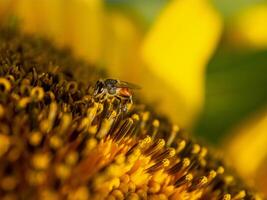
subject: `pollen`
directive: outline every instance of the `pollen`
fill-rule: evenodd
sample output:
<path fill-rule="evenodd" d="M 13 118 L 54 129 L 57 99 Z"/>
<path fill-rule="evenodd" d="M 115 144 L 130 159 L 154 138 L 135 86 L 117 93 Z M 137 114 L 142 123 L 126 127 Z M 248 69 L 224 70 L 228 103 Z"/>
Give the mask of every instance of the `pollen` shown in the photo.
<path fill-rule="evenodd" d="M 10 83 L 6 78 L 2 77 L 0 79 L 0 90 L 3 92 L 9 92 L 11 88 L 11 84 Z"/>
<path fill-rule="evenodd" d="M 44 170 L 48 168 L 50 160 L 50 156 L 48 154 L 44 153 L 38 153 L 34 155 L 33 154 L 32 163 L 33 167 L 39 170 Z"/>
<path fill-rule="evenodd" d="M 10 140 L 8 136 L 6 135 L 0 134 L 0 157 L 2 156 L 7 152 L 10 145 Z"/>

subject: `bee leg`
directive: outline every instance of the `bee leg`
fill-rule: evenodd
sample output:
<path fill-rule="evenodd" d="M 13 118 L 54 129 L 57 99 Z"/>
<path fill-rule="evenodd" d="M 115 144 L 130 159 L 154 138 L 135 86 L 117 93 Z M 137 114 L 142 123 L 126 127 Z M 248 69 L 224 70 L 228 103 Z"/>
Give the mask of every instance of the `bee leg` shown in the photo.
<path fill-rule="evenodd" d="M 127 105 L 128 104 L 124 102 L 120 104 L 120 110 L 124 113 L 126 113 L 128 110 Z"/>
<path fill-rule="evenodd" d="M 93 98 L 94 101 L 97 102 L 103 103 L 107 98 L 108 97 L 104 94 L 101 95 L 96 98 Z"/>
<path fill-rule="evenodd" d="M 119 96 L 113 96 L 117 99 L 115 100 L 118 100 L 119 105 L 118 106 L 118 110 L 119 112 L 123 111 L 122 100 Z"/>
<path fill-rule="evenodd" d="M 126 104 L 128 109 L 130 109 L 132 107 L 133 103 L 132 97 L 131 95 L 128 99 L 127 103 Z"/>
<path fill-rule="evenodd" d="M 121 106 L 123 107 L 121 108 L 124 113 L 125 113 L 129 110 L 128 109 L 126 104 Z"/>
<path fill-rule="evenodd" d="M 128 100 L 130 101 L 128 103 L 132 105 L 133 103 L 132 96 L 130 96 Z"/>
<path fill-rule="evenodd" d="M 124 105 L 123 103 L 123 108 L 122 108 L 125 113 L 130 110 L 131 107 L 133 103 L 132 97 L 131 95 L 128 99 L 127 97 L 127 101 L 126 99 Z"/>

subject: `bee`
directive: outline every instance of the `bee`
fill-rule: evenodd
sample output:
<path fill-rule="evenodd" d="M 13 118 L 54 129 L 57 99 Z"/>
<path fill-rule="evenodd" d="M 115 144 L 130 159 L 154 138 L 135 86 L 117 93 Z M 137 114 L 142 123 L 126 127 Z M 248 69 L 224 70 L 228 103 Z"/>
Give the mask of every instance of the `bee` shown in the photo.
<path fill-rule="evenodd" d="M 128 107 L 132 106 L 133 102 L 132 97 L 133 93 L 132 90 L 136 89 L 140 89 L 140 87 L 134 84 L 123 81 L 122 81 L 115 79 L 101 79 L 96 82 L 94 89 L 94 95 L 93 93 L 94 98 L 100 100 L 98 101 L 103 101 L 109 98 L 113 97 L 119 100 L 122 111 L 126 112 Z"/>

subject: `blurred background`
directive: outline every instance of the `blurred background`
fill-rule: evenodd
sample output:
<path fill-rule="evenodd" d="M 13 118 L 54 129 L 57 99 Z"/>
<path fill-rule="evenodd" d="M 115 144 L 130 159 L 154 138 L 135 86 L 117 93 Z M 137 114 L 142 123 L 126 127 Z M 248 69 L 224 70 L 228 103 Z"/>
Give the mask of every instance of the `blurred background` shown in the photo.
<path fill-rule="evenodd" d="M 256 184 L 259 189 L 267 194 L 267 65 L 267 0 L 152 0 L 148 1 L 134 0 L 0 0 L 0 23 L 6 23 L 18 26 L 25 32 L 34 33 L 48 38 L 58 46 L 71 49 L 75 56 L 86 60 L 98 68 L 102 68 L 107 71 L 110 77 L 132 82 L 142 86 L 142 90 L 136 95 L 153 105 L 157 111 L 170 117 L 173 122 L 193 133 L 198 138 L 209 145 L 214 146 L 222 151 L 226 160 L 234 166 L 239 174 L 250 184 Z"/>

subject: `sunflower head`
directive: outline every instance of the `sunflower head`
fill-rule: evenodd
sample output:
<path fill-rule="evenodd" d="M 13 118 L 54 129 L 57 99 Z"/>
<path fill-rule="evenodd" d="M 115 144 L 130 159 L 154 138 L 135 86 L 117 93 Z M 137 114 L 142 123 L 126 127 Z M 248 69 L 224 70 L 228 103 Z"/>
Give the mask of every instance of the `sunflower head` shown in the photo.
<path fill-rule="evenodd" d="M 121 102 L 114 97 L 107 98 L 103 101 L 97 101 L 91 91 L 97 79 L 103 75 L 94 68 L 71 57 L 67 52 L 56 49 L 44 40 L 23 35 L 19 33 L 2 30 L 0 34 L 0 139 L 0 199 L 45 199 L 49 200 L 60 199 L 176 199 L 184 200 L 189 199 L 220 199 L 224 200 L 253 199 L 261 199 L 252 190 L 247 187 L 230 171 L 226 168 L 222 161 L 204 146 L 193 139 L 176 125 L 172 124 L 167 118 L 154 112 L 151 106 L 140 103 L 142 99 L 136 101 L 128 112 L 121 112 Z"/>

